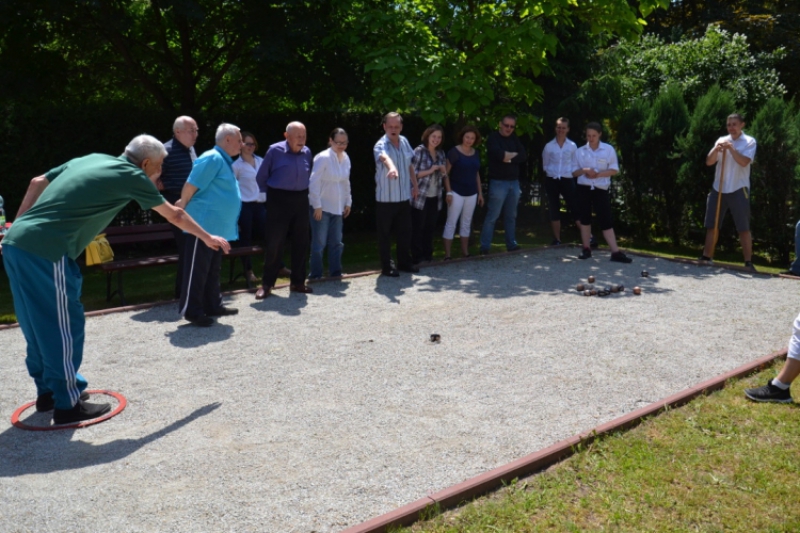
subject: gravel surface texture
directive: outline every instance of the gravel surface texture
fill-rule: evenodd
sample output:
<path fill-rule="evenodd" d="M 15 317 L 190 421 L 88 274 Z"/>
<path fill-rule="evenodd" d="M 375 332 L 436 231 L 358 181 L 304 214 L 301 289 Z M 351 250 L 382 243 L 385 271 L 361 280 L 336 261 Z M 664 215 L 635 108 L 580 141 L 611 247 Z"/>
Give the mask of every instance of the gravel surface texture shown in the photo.
<path fill-rule="evenodd" d="M 513 460 L 786 346 L 797 310 L 797 284 L 789 280 L 635 256 L 630 266 L 609 262 L 607 251 L 580 262 L 577 248 L 552 248 L 430 266 L 417 275 L 392 278 L 369 276 L 314 284 L 313 295 L 290 294 L 286 288 L 257 303 L 251 294 L 232 295 L 226 303 L 241 312 L 205 329 L 186 326 L 172 305 L 88 319 L 83 372 L 93 388 L 122 392 L 130 404 L 121 414 L 101 424 L 78 430 L 31 432 L 10 426 L 11 413 L 36 394 L 24 366 L 25 343 L 18 328 L 0 331 L 0 363 L 5 381 L 0 393 L 0 532 L 336 532 Z M 597 276 L 596 287 L 625 284 L 626 292 L 605 297 L 583 297 L 574 288 L 590 274 Z M 28 410 L 21 417 L 32 424 L 47 423 L 47 417 Z M 631 294 L 634 284 L 644 288 L 641 297 Z M 434 332 L 442 336 L 439 343 L 429 341 Z"/>

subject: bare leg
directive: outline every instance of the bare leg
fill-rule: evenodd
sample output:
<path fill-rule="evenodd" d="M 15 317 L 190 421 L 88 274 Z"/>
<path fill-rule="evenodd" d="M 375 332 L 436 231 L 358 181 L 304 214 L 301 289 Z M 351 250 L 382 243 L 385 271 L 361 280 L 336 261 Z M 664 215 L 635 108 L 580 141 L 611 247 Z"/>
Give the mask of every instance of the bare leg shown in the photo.
<path fill-rule="evenodd" d="M 451 257 L 451 253 L 452 239 L 443 239 L 445 254 L 445 258 Z"/>
<path fill-rule="evenodd" d="M 750 231 L 739 232 L 740 241 L 744 258 L 744 261 L 752 261 L 752 237 Z"/>
<path fill-rule="evenodd" d="M 789 384 L 795 380 L 800 373 L 800 360 L 791 358 L 787 358 L 784 365 L 776 378 L 783 383 Z"/>
<path fill-rule="evenodd" d="M 610 248 L 612 253 L 615 253 L 619 251 L 616 240 L 615 235 L 613 228 L 607 230 L 603 230 L 603 235 Z"/>
<path fill-rule="evenodd" d="M 461 246 L 462 257 L 465 257 L 469 255 L 469 242 L 470 238 L 468 237 L 461 236 L 460 238 Z"/>
<path fill-rule="evenodd" d="M 714 229 L 707 229 L 705 243 L 703 251 L 703 255 L 706 257 L 713 258 L 714 250 Z"/>
<path fill-rule="evenodd" d="M 558 221 L 551 221 L 551 224 L 554 237 L 555 240 L 560 240 L 561 225 L 560 220 L 556 220 Z"/>
<path fill-rule="evenodd" d="M 590 248 L 591 230 L 591 225 L 581 225 L 580 227 L 581 239 L 583 248 Z"/>

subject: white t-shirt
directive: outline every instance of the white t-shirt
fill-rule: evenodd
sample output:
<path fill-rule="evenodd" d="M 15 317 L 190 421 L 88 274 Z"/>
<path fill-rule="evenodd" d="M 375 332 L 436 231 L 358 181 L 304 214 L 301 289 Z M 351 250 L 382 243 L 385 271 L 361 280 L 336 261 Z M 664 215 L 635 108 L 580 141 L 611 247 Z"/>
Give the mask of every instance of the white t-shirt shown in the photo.
<path fill-rule="evenodd" d="M 542 155 L 543 168 L 546 175 L 552 178 L 559 179 L 563 177 L 572 177 L 573 161 L 574 154 L 577 149 L 577 145 L 569 139 L 565 139 L 563 146 L 559 146 L 557 140 L 553 139 L 545 145 Z"/>
<path fill-rule="evenodd" d="M 262 203 L 266 201 L 266 193 L 260 192 L 256 179 L 256 175 L 261 165 L 263 159 L 257 155 L 253 155 L 255 163 L 255 167 L 251 165 L 240 157 L 233 163 L 232 168 L 239 184 L 242 202 L 258 202 Z"/>
<path fill-rule="evenodd" d="M 617 156 L 613 147 L 607 143 L 600 142 L 597 150 L 592 150 L 588 143 L 577 149 L 573 158 L 573 172 L 585 168 L 591 168 L 598 172 L 602 172 L 611 169 L 619 171 L 619 166 Z M 611 181 L 611 177 L 605 177 L 592 179 L 588 178 L 585 174 L 581 174 L 578 178 L 577 184 L 582 185 L 589 185 L 592 189 L 597 188 L 606 190 L 610 187 Z"/>
<path fill-rule="evenodd" d="M 750 163 L 745 166 L 739 165 L 728 151 L 724 151 L 725 157 L 725 173 L 723 181 L 722 193 L 726 194 L 734 192 L 744 187 L 750 188 L 750 172 L 752 161 L 755 155 L 757 146 L 756 140 L 742 132 L 737 140 L 732 140 L 730 134 L 719 138 L 715 144 L 732 141 L 734 148 L 742 155 L 750 159 Z M 717 152 L 717 163 L 715 171 L 715 178 L 713 186 L 714 190 L 719 191 L 719 184 L 722 154 Z"/>

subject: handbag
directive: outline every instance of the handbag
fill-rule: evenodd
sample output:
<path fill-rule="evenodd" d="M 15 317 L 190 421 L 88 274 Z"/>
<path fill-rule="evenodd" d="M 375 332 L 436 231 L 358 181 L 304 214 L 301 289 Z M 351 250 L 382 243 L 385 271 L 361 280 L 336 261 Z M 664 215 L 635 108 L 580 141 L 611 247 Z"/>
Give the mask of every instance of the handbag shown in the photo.
<path fill-rule="evenodd" d="M 99 234 L 88 245 L 85 252 L 86 256 L 86 265 L 89 266 L 113 261 L 114 255 L 113 251 L 105 235 L 106 234 Z"/>

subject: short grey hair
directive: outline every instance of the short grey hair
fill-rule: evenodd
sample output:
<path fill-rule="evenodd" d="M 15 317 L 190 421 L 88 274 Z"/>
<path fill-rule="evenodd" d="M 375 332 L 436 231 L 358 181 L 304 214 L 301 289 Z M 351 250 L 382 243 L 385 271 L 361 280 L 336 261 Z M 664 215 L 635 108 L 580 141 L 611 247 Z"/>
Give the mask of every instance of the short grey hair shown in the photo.
<path fill-rule="evenodd" d="M 181 116 L 176 118 L 173 125 L 173 132 L 177 132 L 177 131 L 187 126 L 187 122 L 191 121 L 196 123 L 192 117 L 188 116 Z"/>
<path fill-rule="evenodd" d="M 286 126 L 286 130 L 284 130 L 288 133 L 291 133 L 292 131 L 297 129 L 301 129 L 305 130 L 306 129 L 304 124 L 298 121 L 292 121 Z"/>
<path fill-rule="evenodd" d="M 157 139 L 151 135 L 143 134 L 133 138 L 129 143 L 125 149 L 124 154 L 135 165 L 140 166 L 145 159 L 158 160 L 162 159 L 167 156 L 167 152 L 163 144 Z"/>
<path fill-rule="evenodd" d="M 235 135 L 240 132 L 240 128 L 232 124 L 227 123 L 223 123 L 218 126 L 215 136 L 215 141 L 217 145 L 221 145 L 225 138 L 231 135 Z"/>

